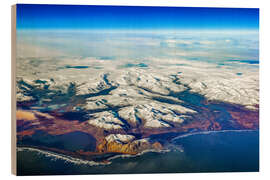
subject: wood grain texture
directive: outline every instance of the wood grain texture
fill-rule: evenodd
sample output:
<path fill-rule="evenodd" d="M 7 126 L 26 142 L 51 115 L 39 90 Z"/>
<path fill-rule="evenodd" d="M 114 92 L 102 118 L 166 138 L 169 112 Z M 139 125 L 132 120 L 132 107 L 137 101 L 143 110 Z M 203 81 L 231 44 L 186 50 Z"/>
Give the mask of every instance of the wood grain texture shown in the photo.
<path fill-rule="evenodd" d="M 11 132 L 11 170 L 12 174 L 16 175 L 17 173 L 16 148 L 16 5 L 12 5 L 11 10 L 11 43 L 11 69 L 11 85 L 12 83 L 11 91 L 12 89 L 11 98 L 11 102 L 12 100 L 11 107 Z"/>

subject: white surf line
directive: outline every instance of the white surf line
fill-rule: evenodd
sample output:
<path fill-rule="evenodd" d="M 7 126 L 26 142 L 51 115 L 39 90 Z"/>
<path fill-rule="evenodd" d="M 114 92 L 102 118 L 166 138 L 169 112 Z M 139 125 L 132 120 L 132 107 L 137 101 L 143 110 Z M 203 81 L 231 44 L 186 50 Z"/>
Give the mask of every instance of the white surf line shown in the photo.
<path fill-rule="evenodd" d="M 119 158 L 127 158 L 140 156 L 146 153 L 151 152 L 163 153 L 171 151 L 169 149 L 163 150 L 147 149 L 149 150 L 145 150 L 137 154 L 132 155 L 130 154 L 122 154 L 116 155 L 107 159 L 108 160 L 110 161 L 111 160 Z"/>
<path fill-rule="evenodd" d="M 102 163 L 101 163 L 93 161 L 84 160 L 77 158 L 75 158 L 68 156 L 56 153 L 42 150 L 36 148 L 24 147 L 17 147 L 17 150 L 18 152 L 23 151 L 28 151 L 37 152 L 38 154 L 42 154 L 47 157 L 51 157 L 53 159 L 51 160 L 57 161 L 55 160 L 60 159 L 64 161 L 65 162 L 67 162 L 75 164 L 82 164 L 91 166 L 106 165 L 110 164 L 112 162 Z"/>
<path fill-rule="evenodd" d="M 178 139 L 184 138 L 190 136 L 202 134 L 205 134 L 218 133 L 234 132 L 254 132 L 259 130 L 221 130 L 219 131 L 205 131 L 190 133 L 178 136 L 172 139 L 171 141 L 174 141 Z"/>
<path fill-rule="evenodd" d="M 83 164 L 93 166 L 104 165 L 108 165 L 112 163 L 110 161 L 119 158 L 125 158 L 141 156 L 142 155 L 149 152 L 153 152 L 162 153 L 168 152 L 171 150 L 159 150 L 151 149 L 145 150 L 139 153 L 134 155 L 126 154 L 122 154 L 116 155 L 107 159 L 109 162 L 105 163 L 99 163 L 94 161 L 90 161 L 84 160 L 78 158 L 74 158 L 69 156 L 63 155 L 56 153 L 38 149 L 37 148 L 23 147 L 17 147 L 17 150 L 18 152 L 23 151 L 31 151 L 36 152 L 40 154 L 43 154 L 44 156 L 53 158 L 55 159 L 51 159 L 56 161 L 58 159 L 64 160 L 65 162 L 69 162 L 75 164 Z"/>

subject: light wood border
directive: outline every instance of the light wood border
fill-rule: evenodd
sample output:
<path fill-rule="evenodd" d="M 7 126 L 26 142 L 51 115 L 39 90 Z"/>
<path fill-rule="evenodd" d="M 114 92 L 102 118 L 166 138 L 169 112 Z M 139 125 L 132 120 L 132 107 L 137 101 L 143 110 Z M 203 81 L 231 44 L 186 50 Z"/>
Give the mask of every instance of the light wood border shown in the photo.
<path fill-rule="evenodd" d="M 12 5 L 11 8 L 11 87 L 11 113 L 11 170 L 12 174 L 16 175 L 17 173 L 17 169 L 16 146 L 16 11 L 17 7 L 16 5 Z"/>

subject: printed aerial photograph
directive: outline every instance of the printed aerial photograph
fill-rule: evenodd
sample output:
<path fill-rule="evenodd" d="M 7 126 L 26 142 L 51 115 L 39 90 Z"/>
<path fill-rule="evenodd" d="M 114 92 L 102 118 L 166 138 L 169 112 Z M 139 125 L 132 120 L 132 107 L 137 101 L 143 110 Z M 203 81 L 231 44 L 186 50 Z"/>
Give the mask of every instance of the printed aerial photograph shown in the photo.
<path fill-rule="evenodd" d="M 220 8 L 176 7 L 64 5 L 16 4 L 16 131 L 17 175 L 68 175 L 91 174 L 164 173 L 236 172 L 259 172 L 259 8 Z"/>

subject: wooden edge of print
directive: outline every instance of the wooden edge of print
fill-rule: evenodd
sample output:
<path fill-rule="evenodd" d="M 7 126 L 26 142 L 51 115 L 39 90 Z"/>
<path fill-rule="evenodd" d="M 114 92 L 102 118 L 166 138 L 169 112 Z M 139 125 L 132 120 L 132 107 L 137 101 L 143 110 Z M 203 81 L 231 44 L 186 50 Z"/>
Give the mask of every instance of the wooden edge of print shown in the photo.
<path fill-rule="evenodd" d="M 16 5 L 12 5 L 11 10 L 11 82 L 11 92 L 11 118 L 11 170 L 12 174 L 16 175 L 17 174 L 16 151 L 16 78 L 15 80 L 16 74 Z"/>

